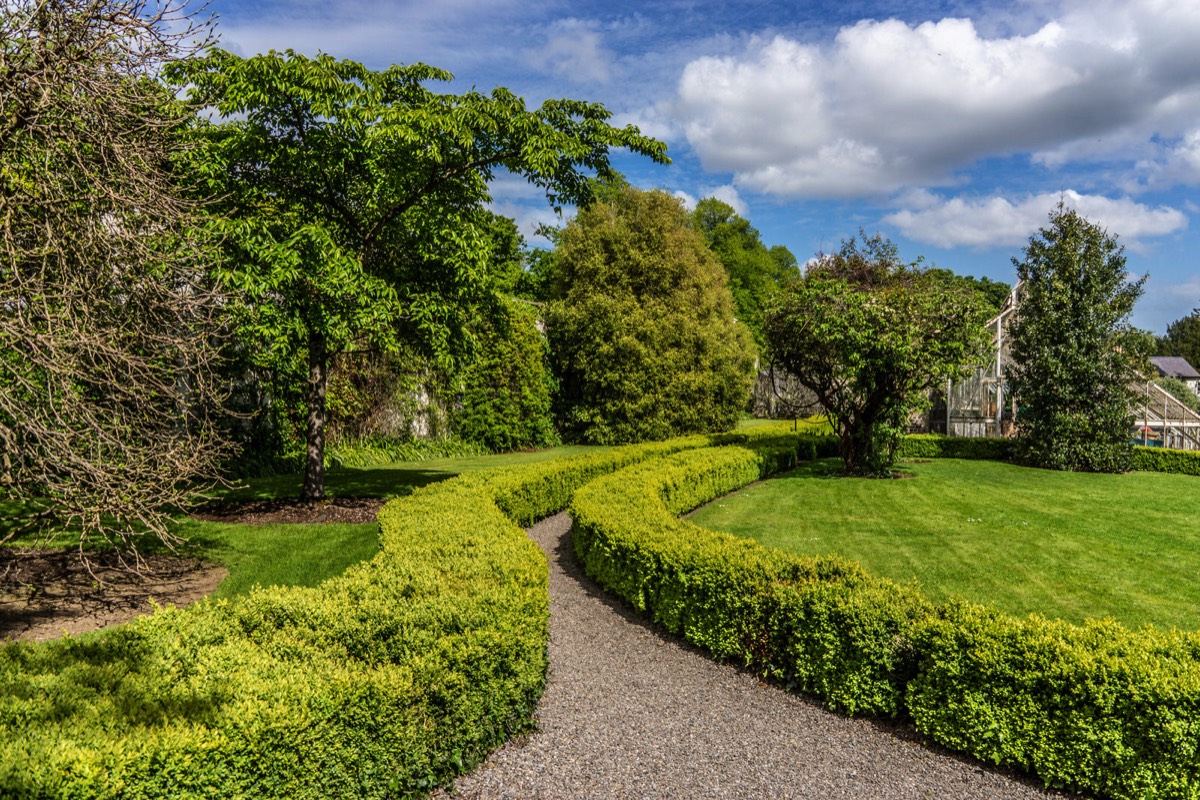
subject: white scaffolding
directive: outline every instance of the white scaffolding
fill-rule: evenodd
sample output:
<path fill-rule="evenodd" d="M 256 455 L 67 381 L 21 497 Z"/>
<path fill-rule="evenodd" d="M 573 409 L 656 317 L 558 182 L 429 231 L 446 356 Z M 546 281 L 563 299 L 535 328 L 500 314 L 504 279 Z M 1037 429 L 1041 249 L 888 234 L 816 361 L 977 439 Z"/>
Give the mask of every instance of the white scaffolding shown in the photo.
<path fill-rule="evenodd" d="M 978 368 L 969 377 L 956 383 L 946 382 L 945 432 L 951 435 L 973 437 L 971 438 L 1008 436 L 1015 411 L 1011 399 L 1006 396 L 1005 376 L 1012 361 L 1008 345 L 1008 328 L 1015 316 L 1018 304 L 1018 294 L 1024 283 L 1018 282 L 1012 289 L 997 315 L 987 322 L 993 341 L 993 355 L 987 366 Z M 1010 407 L 1004 408 L 1007 399 Z"/>
<path fill-rule="evenodd" d="M 972 375 L 956 383 L 947 382 L 944 415 L 945 433 L 971 438 L 1010 436 L 1017 409 L 1015 399 L 1007 395 L 1005 378 L 1012 361 L 1008 343 L 1008 329 L 1017 312 L 1022 282 L 1017 282 L 998 314 L 986 323 L 992 331 L 994 355 L 987 366 L 976 369 Z M 1131 438 L 1144 445 L 1200 451 L 1200 414 L 1176 398 L 1156 383 L 1147 380 L 1138 382 L 1131 387 L 1136 398 L 1132 409 L 1135 419 Z"/>

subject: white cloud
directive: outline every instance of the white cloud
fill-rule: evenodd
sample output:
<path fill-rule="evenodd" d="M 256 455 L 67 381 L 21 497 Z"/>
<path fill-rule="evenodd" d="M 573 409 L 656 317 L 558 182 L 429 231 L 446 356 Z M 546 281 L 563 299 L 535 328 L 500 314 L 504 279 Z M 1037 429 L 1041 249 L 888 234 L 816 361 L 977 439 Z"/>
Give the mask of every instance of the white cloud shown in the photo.
<path fill-rule="evenodd" d="M 741 197 L 736 188 L 732 185 L 724 185 L 705 190 L 704 194 L 708 197 L 713 197 L 725 203 L 734 209 L 736 213 L 744 218 L 748 216 L 749 209 L 747 204 Z"/>
<path fill-rule="evenodd" d="M 1178 138 L 1200 114 L 1200 3 L 1168 3 L 1163 0 L 1102 0 L 1086 5 L 1069 0 L 1058 16 L 1027 35 L 987 36 L 969 19 L 949 19 L 912 26 L 898 20 L 866 20 L 842 29 L 831 43 L 813 45 L 781 37 L 753 40 L 739 56 L 694 59 L 682 72 L 673 111 L 706 168 L 734 172 L 737 186 L 783 195 L 848 197 L 887 194 L 907 186 L 951 183 L 957 171 L 984 157 L 1038 152 L 1045 161 L 1073 158 L 1085 148 L 1102 152 L 1150 142 L 1153 136 Z"/>
<path fill-rule="evenodd" d="M 552 25 L 545 42 L 529 52 L 530 60 L 539 68 L 561 78 L 576 82 L 608 83 L 615 66 L 616 54 L 604 46 L 599 24 L 593 21 L 570 18 L 557 21 Z"/>
<path fill-rule="evenodd" d="M 1115 199 L 1098 195 L 1086 195 L 1071 191 L 1033 195 L 1016 202 L 1001 197 L 979 198 L 940 198 L 925 191 L 911 192 L 905 199 L 906 208 L 885 217 L 884 221 L 895 226 L 908 238 L 942 247 L 968 246 L 972 247 L 1019 246 L 1040 228 L 1046 225 L 1049 212 L 1056 207 L 1060 199 L 1069 207 L 1116 235 L 1132 249 L 1138 248 L 1144 239 L 1178 232 L 1187 228 L 1188 220 L 1184 212 L 1168 207 L 1151 207 L 1126 198 Z"/>
<path fill-rule="evenodd" d="M 686 210 L 690 211 L 694 210 L 700 198 L 714 198 L 729 205 L 740 216 L 747 218 L 750 209 L 734 186 L 727 184 L 725 185 L 700 188 L 699 197 L 682 190 L 673 191 L 672 195 L 682 201 Z"/>
<path fill-rule="evenodd" d="M 677 190 L 671 194 L 681 201 L 685 209 L 689 212 L 693 211 L 698 203 L 698 199 L 694 196 L 682 190 Z"/>

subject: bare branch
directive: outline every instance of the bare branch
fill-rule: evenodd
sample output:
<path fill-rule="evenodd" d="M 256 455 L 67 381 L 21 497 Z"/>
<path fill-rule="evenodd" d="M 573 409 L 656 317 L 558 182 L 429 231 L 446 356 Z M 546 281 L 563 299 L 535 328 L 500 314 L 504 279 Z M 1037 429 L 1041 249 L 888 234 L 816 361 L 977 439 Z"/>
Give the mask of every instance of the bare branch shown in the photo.
<path fill-rule="evenodd" d="M 206 281 L 211 249 L 197 222 L 197 211 L 179 192 L 173 167 L 187 113 L 155 78 L 163 66 L 211 43 L 211 23 L 203 14 L 171 0 L 12 0 L 0 12 L 0 342 L 0 492 L 40 509 L 21 518 L 27 528 L 73 528 L 83 540 L 96 537 L 127 544 L 149 532 L 170 543 L 169 513 L 192 495 L 199 479 L 213 475 L 222 447 L 217 431 L 220 388 L 215 376 L 221 303 Z"/>

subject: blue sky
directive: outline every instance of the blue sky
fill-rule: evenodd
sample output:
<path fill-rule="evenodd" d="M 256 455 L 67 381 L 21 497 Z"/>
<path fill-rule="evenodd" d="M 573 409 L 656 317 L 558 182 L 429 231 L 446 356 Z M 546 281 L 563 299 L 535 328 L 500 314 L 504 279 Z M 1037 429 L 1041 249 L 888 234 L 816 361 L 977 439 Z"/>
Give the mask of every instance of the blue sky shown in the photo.
<path fill-rule="evenodd" d="M 664 188 L 691 202 L 712 194 L 728 202 L 760 229 L 767 245 L 784 244 L 802 261 L 863 229 L 892 237 L 906 259 L 919 257 L 957 272 L 1012 282 L 1016 274 L 1011 262 L 1060 198 L 1121 237 L 1131 274 L 1150 275 L 1133 323 L 1158 332 L 1200 304 L 1200 0 L 1008 0 L 1001 2 L 822 0 L 669 0 L 584 2 L 521 0 L 213 0 L 222 47 L 245 56 L 272 48 L 353 58 L 375 68 L 422 61 L 456 73 L 450 90 L 511 88 L 533 105 L 555 96 L 603 102 L 621 123 L 632 123 L 668 143 L 673 165 L 664 168 L 623 156 L 616 163 L 635 185 Z M 495 209 L 517 219 L 525 231 L 555 218 L 542 197 L 518 180 L 500 179 L 494 187 Z"/>

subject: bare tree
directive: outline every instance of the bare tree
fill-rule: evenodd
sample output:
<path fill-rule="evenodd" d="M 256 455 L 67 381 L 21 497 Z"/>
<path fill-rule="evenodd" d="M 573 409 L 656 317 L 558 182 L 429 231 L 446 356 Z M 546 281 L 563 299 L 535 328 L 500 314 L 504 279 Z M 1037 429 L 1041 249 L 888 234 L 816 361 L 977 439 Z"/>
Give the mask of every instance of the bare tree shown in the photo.
<path fill-rule="evenodd" d="M 3 530 L 67 528 L 79 532 L 80 542 L 98 536 L 129 545 L 146 532 L 172 542 L 169 513 L 194 495 L 199 480 L 213 476 L 221 448 L 215 414 L 219 393 L 214 376 L 220 303 L 204 282 L 212 251 L 193 207 L 185 200 L 176 180 L 189 112 L 156 79 L 162 67 L 208 45 L 213 27 L 204 10 L 190 11 L 180 3 L 148 0 L 8 0 L 0 10 L 0 498 L 22 501 L 20 524 Z"/>

